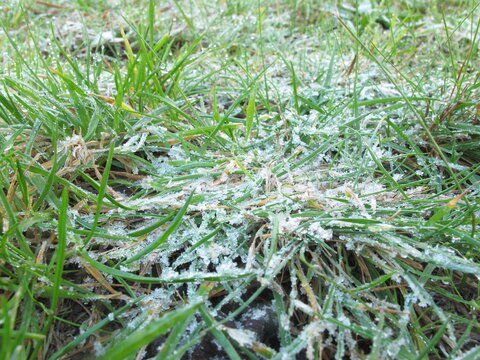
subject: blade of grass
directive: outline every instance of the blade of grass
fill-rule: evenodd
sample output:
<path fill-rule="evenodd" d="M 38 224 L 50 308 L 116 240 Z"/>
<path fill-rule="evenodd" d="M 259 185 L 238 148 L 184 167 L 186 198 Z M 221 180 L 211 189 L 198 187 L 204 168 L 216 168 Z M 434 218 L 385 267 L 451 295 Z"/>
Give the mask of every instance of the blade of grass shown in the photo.
<path fill-rule="evenodd" d="M 166 241 L 169 237 L 179 226 L 181 222 L 183 217 L 187 211 L 189 205 L 193 197 L 194 191 L 192 191 L 186 201 L 182 208 L 178 211 L 172 223 L 158 239 L 150 244 L 142 250 L 125 261 L 124 260 L 123 264 L 128 264 L 138 260 L 155 249 Z"/>
<path fill-rule="evenodd" d="M 47 318 L 43 327 L 42 333 L 46 336 L 48 333 L 52 324 L 56 313 L 58 309 L 58 305 L 61 294 L 60 290 L 64 265 L 65 253 L 67 237 L 67 225 L 68 217 L 67 213 L 69 198 L 68 189 L 64 188 L 62 192 L 62 197 L 61 208 L 59 209 L 58 228 L 57 233 L 58 245 L 55 252 L 54 259 L 55 263 L 54 278 L 52 288 L 51 302 Z M 33 350 L 33 355 L 36 357 L 41 348 L 42 343 L 38 342 L 36 346 Z"/>
<path fill-rule="evenodd" d="M 218 330 L 215 325 L 216 321 L 210 314 L 207 309 L 205 305 L 201 305 L 203 306 L 199 307 L 200 313 L 203 319 L 206 323 L 208 327 L 212 327 L 210 331 L 225 352 L 226 352 L 230 359 L 237 360 L 241 360 L 241 358 L 228 338 L 224 335 L 222 331 Z"/>
<path fill-rule="evenodd" d="M 182 320 L 177 323 L 173 328 L 167 339 L 163 343 L 161 349 L 156 356 L 156 359 L 161 360 L 169 358 L 170 359 L 178 358 L 175 353 L 175 348 L 180 341 L 195 313 L 192 313 L 188 316 L 187 316 Z M 209 282 L 204 282 L 199 288 L 196 295 L 203 298 L 207 297 L 209 292 L 213 289 L 215 283 Z"/>
<path fill-rule="evenodd" d="M 412 112 L 420 123 L 433 147 L 444 163 L 450 175 L 455 182 L 459 191 L 464 191 L 456 175 L 453 171 L 447 158 L 435 139 L 426 123 L 422 113 L 414 106 L 402 88 L 398 84 L 391 73 L 383 62 L 378 59 L 372 52 L 369 47 L 364 44 L 347 24 L 338 16 L 337 19 L 351 36 L 363 49 L 369 56 L 380 68 L 385 75 L 394 86 L 406 103 L 408 107 Z M 375 47 L 376 51 L 381 51 Z M 394 69 L 401 74 L 396 68 Z"/>
<path fill-rule="evenodd" d="M 246 140 L 248 141 L 252 128 L 255 115 L 255 104 L 256 86 L 254 85 L 251 90 L 248 103 L 247 106 L 245 123 L 246 129 Z"/>
<path fill-rule="evenodd" d="M 92 238 L 99 221 L 100 215 L 101 210 L 105 195 L 109 177 L 109 174 L 113 158 L 115 146 L 115 142 L 113 139 L 110 144 L 109 150 L 107 155 L 106 164 L 104 168 L 100 185 L 99 192 L 97 197 L 96 210 L 94 217 L 93 222 L 90 233 L 83 241 L 83 248 L 85 248 L 88 244 Z"/>
<path fill-rule="evenodd" d="M 113 312 L 112 315 L 101 320 L 76 337 L 70 342 L 55 352 L 50 358 L 51 360 L 55 360 L 63 356 L 76 347 L 88 338 L 94 334 L 112 321 L 111 319 L 114 319 L 120 316 L 130 308 L 140 302 L 144 297 L 140 297 L 126 304 Z"/>
<path fill-rule="evenodd" d="M 202 304 L 200 303 L 195 303 L 173 311 L 163 315 L 160 319 L 152 321 L 137 331 L 127 338 L 105 349 L 105 354 L 99 357 L 99 360 L 122 360 L 134 354 L 136 354 L 139 349 L 148 344 L 156 338 L 169 330 L 179 323 L 191 317 Z"/>

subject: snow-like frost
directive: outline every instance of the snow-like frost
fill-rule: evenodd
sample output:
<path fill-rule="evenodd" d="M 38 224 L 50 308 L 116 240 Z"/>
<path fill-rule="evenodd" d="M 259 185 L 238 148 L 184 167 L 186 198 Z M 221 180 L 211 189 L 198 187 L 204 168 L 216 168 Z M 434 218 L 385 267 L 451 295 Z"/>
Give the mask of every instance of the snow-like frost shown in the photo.
<path fill-rule="evenodd" d="M 105 349 L 100 341 L 95 341 L 93 345 L 93 348 L 96 356 L 99 357 L 105 354 Z"/>
<path fill-rule="evenodd" d="M 228 333 L 229 336 L 239 343 L 240 346 L 251 348 L 256 340 L 256 335 L 253 331 L 245 329 L 239 330 L 241 329 L 229 328 L 231 327 L 222 326 L 221 328 Z"/>
<path fill-rule="evenodd" d="M 326 229 L 321 226 L 319 222 L 316 222 L 311 224 L 308 228 L 309 233 L 314 236 L 320 239 L 327 241 L 332 239 L 333 237 L 333 230 L 331 229 Z"/>

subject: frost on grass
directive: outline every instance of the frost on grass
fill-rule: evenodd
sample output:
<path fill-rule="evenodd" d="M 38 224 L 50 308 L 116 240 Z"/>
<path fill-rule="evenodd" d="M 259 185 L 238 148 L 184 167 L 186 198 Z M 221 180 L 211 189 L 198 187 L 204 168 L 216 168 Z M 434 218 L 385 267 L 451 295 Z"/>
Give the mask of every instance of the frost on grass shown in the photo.
<path fill-rule="evenodd" d="M 438 202 L 452 197 L 444 183 L 446 163 L 427 155 L 429 142 L 404 103 L 400 91 L 412 99 L 420 95 L 399 80 L 399 85 L 392 84 L 369 58 L 360 55 L 356 75 L 345 71 L 354 56 L 350 42 L 331 44 L 328 34 L 305 24 L 307 31 L 297 33 L 292 29 L 299 16 L 288 7 L 257 8 L 238 2 L 239 10 L 227 2 L 206 8 L 197 2 L 180 3 L 158 12 L 158 34 L 163 29 L 178 40 L 180 49 L 195 37 L 181 19 L 188 17 L 197 31 L 206 31 L 197 55 L 209 55 L 209 63 L 196 60 L 188 64 L 171 88 L 169 82 L 163 89 L 184 112 L 206 127 L 221 125 L 212 116 L 212 87 L 217 86 L 217 106 L 225 125 L 235 125 L 231 133 L 219 127 L 217 134 L 200 131 L 172 108 L 165 113 L 164 103 L 158 103 L 142 118 L 126 115 L 127 134 L 121 133 L 114 149 L 114 182 L 129 184 L 116 171 L 123 165 L 132 174 L 132 194 L 125 194 L 122 204 L 132 209 L 102 208 L 99 225 L 88 250 L 89 257 L 119 270 L 149 276 L 163 283 L 142 288 L 132 285 L 132 291 L 142 298 L 142 307 L 155 315 L 175 309 L 181 302 L 197 301 L 196 290 L 206 280 L 219 283 L 206 305 L 213 317 L 239 308 L 259 285 L 274 293 L 281 328 L 299 334 L 279 351 L 279 357 L 291 358 L 305 348 L 307 356 L 313 358 L 315 343 L 321 336 L 324 346 L 341 346 L 337 357 L 358 347 L 361 335 L 353 336 L 358 321 L 360 332 L 374 329 L 373 319 L 383 310 L 406 328 L 406 316 L 394 312 L 430 307 L 439 319 L 446 320 L 428 289 L 411 274 L 409 267 L 420 273 L 426 261 L 438 268 L 479 276 L 479 267 L 459 251 L 448 251 L 441 242 L 434 246 L 427 239 L 436 228 L 422 226 Z M 105 151 L 93 152 L 82 136 L 73 134 L 59 142 L 59 153 L 69 155 L 67 165 L 92 164 L 104 159 Z M 193 191 L 193 198 L 177 229 L 137 262 L 126 265 L 121 262 L 151 246 L 164 235 L 172 221 L 141 236 L 130 235 L 153 224 L 160 216 L 175 215 Z M 402 286 L 404 309 L 388 304 L 375 290 L 357 291 L 360 286 L 395 270 L 395 275 L 381 286 Z M 258 93 L 253 128 L 249 141 L 245 140 L 245 103 L 231 104 L 249 91 L 250 81 L 264 69 L 266 78 L 256 83 Z M 92 36 L 90 28 L 86 30 L 92 45 L 121 44 L 116 28 L 106 28 Z M 224 332 L 241 345 L 252 347 L 256 335 L 247 330 L 223 325 Z M 78 228 L 93 224 L 94 214 L 79 206 L 68 211 L 69 220 Z M 383 336 L 398 339 L 390 343 L 386 351 L 393 358 L 405 343 L 401 336 L 386 329 Z M 113 95 L 112 75 L 105 70 L 97 82 L 100 90 Z M 258 320 L 270 313 L 256 304 L 239 316 Z M 205 324 L 197 317 L 189 326 L 181 344 L 204 329 Z M 73 38 L 60 40 L 79 46 L 78 33 L 71 33 L 68 26 L 80 26 L 77 18 L 60 31 Z M 376 8 L 369 2 L 360 2 L 359 13 L 372 15 Z M 158 72 L 162 77 L 175 66 L 169 56 Z M 228 52 L 242 52 L 242 60 L 228 64 Z M 98 195 L 88 187 L 79 189 L 72 179 L 72 188 L 92 197 Z M 136 326 L 147 320 L 143 314 L 131 314 Z M 449 167 L 463 173 L 467 166 L 450 161 Z M 468 238 L 456 232 L 451 241 L 462 244 Z M 325 20 L 333 29 L 339 26 L 336 18 Z M 40 276 L 41 284 L 52 285 L 51 279 Z M 278 49 L 277 42 L 288 42 L 289 48 Z M 295 70 L 297 89 L 293 87 L 291 70 Z M 432 100 L 432 113 L 442 108 Z M 414 106 L 422 107 L 422 101 L 411 100 Z M 474 232 L 464 223 L 461 231 Z M 73 173 L 68 169 L 62 175 L 66 179 Z M 190 131 L 198 133 L 193 137 L 183 136 Z M 434 197 L 437 188 L 446 193 Z M 83 277 L 84 282 L 93 283 L 95 279 Z M 110 275 L 104 276 L 110 282 L 117 281 Z M 314 314 L 321 308 L 323 319 Z M 405 136 L 396 136 L 397 127 Z M 125 66 L 118 73 L 125 77 Z M 271 56 L 257 56 L 271 51 Z M 202 88 L 195 85 L 202 78 Z M 295 11 L 306 11 L 301 5 Z M 344 9 L 343 17 L 352 10 Z"/>

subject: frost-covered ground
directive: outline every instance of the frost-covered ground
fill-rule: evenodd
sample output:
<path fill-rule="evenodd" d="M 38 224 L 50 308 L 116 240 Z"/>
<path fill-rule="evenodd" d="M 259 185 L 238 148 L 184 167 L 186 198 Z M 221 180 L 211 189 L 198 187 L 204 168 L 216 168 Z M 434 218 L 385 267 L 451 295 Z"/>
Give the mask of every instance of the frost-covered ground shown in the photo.
<path fill-rule="evenodd" d="M 1 226 L 0 288 L 4 289 L 0 354 L 6 358 L 201 359 L 346 359 L 475 359 L 480 357 L 478 218 L 479 214 L 479 64 L 478 35 L 480 10 L 475 1 L 401 1 L 397 2 L 357 1 L 339 5 L 332 1 L 163 1 L 16 1 L 2 5 L 0 119 L 0 210 Z"/>

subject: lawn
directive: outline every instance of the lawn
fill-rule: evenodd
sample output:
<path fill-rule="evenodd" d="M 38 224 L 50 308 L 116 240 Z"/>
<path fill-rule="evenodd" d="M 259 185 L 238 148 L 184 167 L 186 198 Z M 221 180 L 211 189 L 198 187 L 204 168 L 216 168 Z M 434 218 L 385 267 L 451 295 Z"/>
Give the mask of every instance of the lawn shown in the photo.
<path fill-rule="evenodd" d="M 479 234 L 480 200 L 480 3 L 473 0 L 351 0 L 347 2 L 306 0 L 104 0 L 5 0 L 0 7 L 0 359 L 372 359 L 480 359 L 480 238 Z"/>

